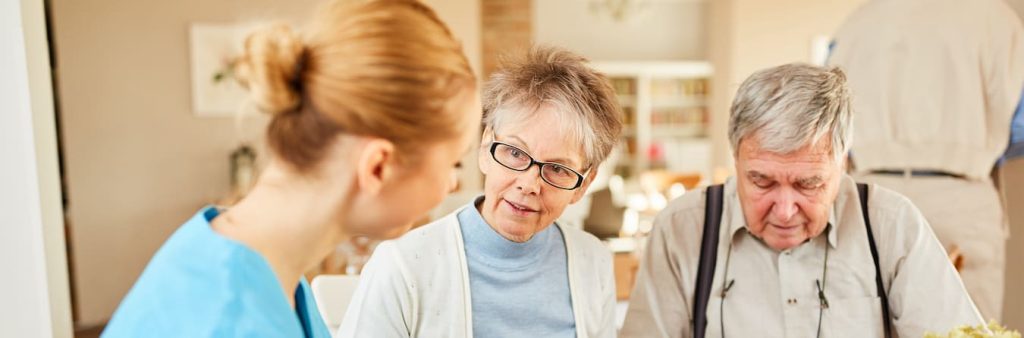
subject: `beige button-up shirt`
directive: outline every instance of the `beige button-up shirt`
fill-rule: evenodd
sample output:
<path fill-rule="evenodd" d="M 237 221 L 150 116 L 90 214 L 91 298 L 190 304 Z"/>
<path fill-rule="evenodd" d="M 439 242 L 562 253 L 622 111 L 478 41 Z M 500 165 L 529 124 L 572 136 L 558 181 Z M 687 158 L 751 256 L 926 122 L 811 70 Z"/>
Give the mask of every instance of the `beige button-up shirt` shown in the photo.
<path fill-rule="evenodd" d="M 748 233 L 733 178 L 726 183 L 717 264 L 707 312 L 707 337 L 816 337 L 820 327 L 821 337 L 883 337 L 881 303 L 877 293 L 874 267 L 855 183 L 852 178 L 844 175 L 826 232 L 797 247 L 779 253 Z M 920 337 L 927 331 L 944 333 L 959 325 L 979 325 L 982 321 L 947 256 L 919 211 L 904 196 L 877 186 L 870 186 L 869 210 L 879 255 L 884 287 L 888 294 L 894 332 L 901 337 Z M 621 337 L 690 337 L 693 300 L 704 219 L 705 194 L 690 193 L 672 202 L 657 218 L 644 253 L 622 332 Z M 823 309 L 818 298 L 818 282 L 823 285 L 828 307 Z M 733 284 L 722 297 L 725 283 Z"/>

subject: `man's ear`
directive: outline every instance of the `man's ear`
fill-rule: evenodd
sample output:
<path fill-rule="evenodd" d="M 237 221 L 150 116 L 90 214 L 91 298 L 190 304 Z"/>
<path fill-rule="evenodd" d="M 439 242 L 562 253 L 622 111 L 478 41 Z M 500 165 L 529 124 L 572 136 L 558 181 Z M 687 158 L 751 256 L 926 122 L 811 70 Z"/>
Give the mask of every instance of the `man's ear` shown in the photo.
<path fill-rule="evenodd" d="M 584 178 L 584 180 L 580 187 L 575 190 L 571 203 L 575 203 L 579 201 L 585 194 L 590 185 L 596 177 L 599 170 L 599 165 L 594 165 L 592 170 Z"/>
<path fill-rule="evenodd" d="M 396 156 L 394 144 L 386 139 L 376 138 L 369 138 L 361 147 L 356 166 L 357 168 L 357 183 L 360 190 L 376 195 L 383 189 L 386 181 L 392 179 L 396 171 L 394 166 Z"/>

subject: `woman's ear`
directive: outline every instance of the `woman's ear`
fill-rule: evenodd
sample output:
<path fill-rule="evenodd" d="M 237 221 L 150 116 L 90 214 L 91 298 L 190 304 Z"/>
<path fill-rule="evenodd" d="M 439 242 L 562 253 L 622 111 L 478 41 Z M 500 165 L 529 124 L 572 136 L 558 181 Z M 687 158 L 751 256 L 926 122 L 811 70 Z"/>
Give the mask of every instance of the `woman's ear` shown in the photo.
<path fill-rule="evenodd" d="M 575 190 L 571 203 L 575 203 L 579 201 L 585 194 L 590 185 L 596 177 L 600 166 L 595 165 L 591 171 L 584 178 L 584 180 L 580 187 Z"/>
<path fill-rule="evenodd" d="M 396 173 L 395 163 L 396 151 L 394 144 L 388 140 L 377 138 L 369 138 L 362 146 L 357 160 L 356 169 L 358 188 L 362 191 L 375 195 L 380 193 L 384 186 L 386 181 L 393 178 Z"/>
<path fill-rule="evenodd" d="M 480 143 L 478 149 L 478 167 L 482 174 L 487 175 L 489 166 L 491 162 L 491 156 L 489 152 L 490 141 L 493 137 L 493 133 L 490 129 L 486 129 L 482 132 Z"/>

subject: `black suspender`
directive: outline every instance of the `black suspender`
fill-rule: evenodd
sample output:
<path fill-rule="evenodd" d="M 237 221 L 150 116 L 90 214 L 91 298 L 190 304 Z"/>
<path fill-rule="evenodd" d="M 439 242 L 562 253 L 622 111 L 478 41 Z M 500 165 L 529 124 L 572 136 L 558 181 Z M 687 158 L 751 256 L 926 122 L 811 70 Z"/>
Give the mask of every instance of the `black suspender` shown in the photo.
<path fill-rule="evenodd" d="M 723 207 L 723 184 L 709 186 L 706 191 L 705 218 L 697 276 L 697 282 L 695 288 L 693 319 L 694 338 L 704 338 L 707 324 L 706 311 L 710 295 L 716 265 L 720 226 Z"/>
<path fill-rule="evenodd" d="M 703 338 L 706 332 L 707 322 L 706 312 L 717 262 L 717 251 L 724 201 L 723 184 L 708 186 L 706 193 L 705 216 L 693 305 L 693 318 L 692 325 L 694 338 Z M 884 331 L 886 338 L 892 338 L 891 319 L 887 296 L 883 286 L 878 253 L 868 214 L 868 185 L 859 182 L 857 185 L 861 208 L 875 269 L 877 291 L 881 301 Z"/>
<path fill-rule="evenodd" d="M 876 286 L 878 295 L 881 300 L 884 333 L 886 338 L 892 338 L 892 333 L 890 311 L 888 302 L 888 298 L 883 285 L 878 252 L 874 237 L 868 212 L 868 185 L 863 183 L 858 183 L 857 185 L 861 208 L 871 252 L 874 263 L 876 278 Z"/>

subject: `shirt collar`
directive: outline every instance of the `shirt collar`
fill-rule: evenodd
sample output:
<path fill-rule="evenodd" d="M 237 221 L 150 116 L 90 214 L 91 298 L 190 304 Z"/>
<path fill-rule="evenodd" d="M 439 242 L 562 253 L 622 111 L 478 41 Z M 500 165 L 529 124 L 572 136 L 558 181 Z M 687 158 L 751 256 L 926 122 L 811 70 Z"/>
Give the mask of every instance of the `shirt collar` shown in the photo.
<path fill-rule="evenodd" d="M 737 192 L 736 177 L 730 177 L 725 183 L 723 197 L 723 220 L 727 217 L 728 221 L 730 240 L 735 240 L 737 234 L 742 230 L 747 233 L 747 224 L 744 217 Z M 836 215 L 841 209 L 840 207 L 846 203 L 846 194 L 843 193 L 849 183 L 845 181 L 849 178 L 844 176 L 841 180 L 840 185 L 840 192 L 836 201 L 834 202 L 830 212 L 829 221 L 824 231 L 827 237 L 828 242 L 834 250 L 837 248 L 837 233 L 836 228 L 838 225 Z"/>

